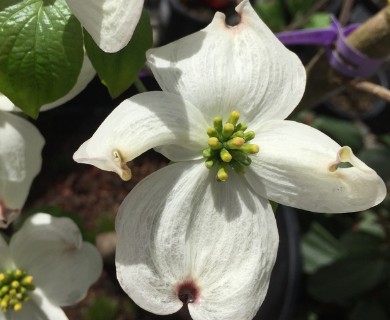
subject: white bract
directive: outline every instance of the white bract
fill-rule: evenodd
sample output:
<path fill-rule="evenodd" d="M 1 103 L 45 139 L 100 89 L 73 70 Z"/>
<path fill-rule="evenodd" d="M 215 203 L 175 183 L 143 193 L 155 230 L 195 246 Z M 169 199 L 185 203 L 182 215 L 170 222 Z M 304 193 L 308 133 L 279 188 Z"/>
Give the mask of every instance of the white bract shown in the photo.
<path fill-rule="evenodd" d="M 11 113 L 0 111 L 0 228 L 7 227 L 16 217 L 20 212 L 27 198 L 33 179 L 40 172 L 42 162 L 41 153 L 44 143 L 44 139 L 34 125 L 22 118 Z"/>
<path fill-rule="evenodd" d="M 111 53 L 119 51 L 127 45 L 132 36 L 140 18 L 145 0 L 66 0 L 72 12 L 92 37 L 98 46 L 104 51 Z"/>
<path fill-rule="evenodd" d="M 83 241 L 80 231 L 73 221 L 68 218 L 56 218 L 44 213 L 34 215 L 25 222 L 21 229 L 12 236 L 9 246 L 0 235 L 0 290 L 2 294 L 0 298 L 0 320 L 64 320 L 68 319 L 64 312 L 59 306 L 67 306 L 75 304 L 84 298 L 89 288 L 100 276 L 102 269 L 102 260 L 96 248 L 89 243 Z"/>
<path fill-rule="evenodd" d="M 106 119 L 91 138 L 82 145 L 73 157 L 76 161 L 94 165 L 102 169 L 116 172 L 124 179 L 131 179 L 131 173 L 126 163 L 153 147 L 175 163 L 148 176 L 131 191 L 121 206 L 116 223 L 118 239 L 116 261 L 118 279 L 122 287 L 135 302 L 145 309 L 158 314 L 169 314 L 177 311 L 187 302 L 192 319 L 252 319 L 264 300 L 278 247 L 278 234 L 273 213 L 267 198 L 282 204 L 313 211 L 333 213 L 363 210 L 379 203 L 386 194 L 385 184 L 375 172 L 354 156 L 349 147 L 342 147 L 322 133 L 306 125 L 285 120 L 301 99 L 305 85 L 305 70 L 296 55 L 285 48 L 259 18 L 248 1 L 244 0 L 235 8 L 242 19 L 237 26 L 226 26 L 224 14 L 217 13 L 208 28 L 160 48 L 150 50 L 147 55 L 148 63 L 163 91 L 139 94 L 121 103 Z M 340 162 L 349 162 L 352 166 L 348 168 L 339 167 Z"/>

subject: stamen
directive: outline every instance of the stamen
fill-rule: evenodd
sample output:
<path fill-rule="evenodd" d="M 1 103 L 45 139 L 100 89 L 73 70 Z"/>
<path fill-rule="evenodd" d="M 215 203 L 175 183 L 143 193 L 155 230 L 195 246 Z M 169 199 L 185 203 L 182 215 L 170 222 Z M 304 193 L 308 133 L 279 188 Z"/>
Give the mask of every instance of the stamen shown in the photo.
<path fill-rule="evenodd" d="M 238 131 L 237 131 L 231 136 L 234 137 L 238 137 L 246 139 L 245 138 L 244 131 L 240 130 Z"/>
<path fill-rule="evenodd" d="M 212 152 L 211 148 L 206 148 L 208 149 L 204 149 L 202 153 L 203 153 L 203 157 L 206 158 L 208 158 L 212 156 L 213 154 L 213 150 Z"/>
<path fill-rule="evenodd" d="M 222 181 L 226 181 L 228 178 L 228 176 L 227 167 L 223 165 L 220 165 L 219 170 L 218 168 L 217 176 L 218 180 Z"/>
<path fill-rule="evenodd" d="M 238 120 L 240 116 L 239 112 L 237 111 L 232 111 L 227 121 L 227 123 L 229 123 L 235 126 L 236 125 Z"/>
<path fill-rule="evenodd" d="M 230 162 L 232 160 L 232 156 L 231 155 L 227 149 L 223 148 L 220 153 L 220 158 L 221 156 L 222 161 L 226 162 Z"/>
<path fill-rule="evenodd" d="M 229 176 L 229 170 L 231 169 L 240 174 L 245 174 L 245 166 L 249 166 L 252 162 L 249 155 L 255 154 L 259 152 L 259 145 L 247 143 L 255 138 L 255 133 L 252 131 L 244 132 L 247 128 L 247 124 L 240 122 L 239 124 L 238 122 L 240 115 L 238 111 L 232 111 L 229 116 L 225 124 L 223 124 L 221 117 L 215 117 L 213 120 L 213 127 L 207 128 L 207 133 L 209 137 L 208 142 L 209 148 L 203 149 L 203 157 L 206 158 L 205 163 L 206 167 L 210 169 L 217 163 L 218 167 L 216 178 L 220 181 L 226 181 Z"/>
<path fill-rule="evenodd" d="M 244 145 L 245 141 L 244 139 L 239 137 L 236 137 L 226 142 L 225 145 L 230 149 L 238 149 L 242 147 Z"/>
<path fill-rule="evenodd" d="M 244 145 L 243 145 L 240 149 L 246 153 L 253 154 L 258 153 L 259 151 L 259 146 L 255 144 L 246 144 Z"/>
<path fill-rule="evenodd" d="M 218 134 L 216 129 L 212 127 L 211 127 L 207 129 L 207 133 L 209 137 L 217 137 Z"/>
<path fill-rule="evenodd" d="M 226 123 L 223 127 L 222 131 L 222 135 L 225 139 L 230 137 L 234 131 L 234 125 L 230 123 Z"/>
<path fill-rule="evenodd" d="M 32 291 L 36 288 L 33 284 L 33 278 L 24 271 L 19 269 L 14 270 L 10 270 L 4 273 L 0 273 L 0 309 L 4 314 L 11 309 L 18 311 L 22 309 L 22 303 L 29 300 L 29 291 Z"/>
<path fill-rule="evenodd" d="M 245 131 L 247 128 L 247 124 L 245 123 L 238 123 L 236 127 L 237 130 L 240 130 Z"/>
<path fill-rule="evenodd" d="M 222 122 L 222 118 L 220 117 L 215 117 L 213 121 L 213 123 L 214 127 L 219 134 L 223 133 L 222 132 L 222 126 L 223 128 Z"/>
<path fill-rule="evenodd" d="M 211 159 L 206 161 L 205 160 L 205 164 L 208 169 L 210 169 L 214 166 L 215 162 L 215 160 Z"/>
<path fill-rule="evenodd" d="M 208 139 L 208 144 L 212 150 L 217 150 L 221 149 L 223 145 L 222 144 L 218 139 L 219 138 L 213 137 L 212 137 Z"/>
<path fill-rule="evenodd" d="M 253 131 L 249 131 L 245 133 L 244 136 L 245 141 L 247 142 L 253 139 L 254 139 L 255 136 L 255 132 Z"/>

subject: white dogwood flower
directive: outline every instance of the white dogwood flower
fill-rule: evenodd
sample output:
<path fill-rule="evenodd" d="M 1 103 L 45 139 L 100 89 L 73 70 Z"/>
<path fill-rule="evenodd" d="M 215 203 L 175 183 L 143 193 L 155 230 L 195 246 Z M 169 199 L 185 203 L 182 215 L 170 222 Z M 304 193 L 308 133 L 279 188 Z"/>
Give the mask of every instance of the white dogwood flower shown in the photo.
<path fill-rule="evenodd" d="M 131 172 L 126 163 L 152 147 L 174 162 L 144 179 L 130 193 L 121 206 L 116 223 L 118 241 L 116 257 L 117 275 L 121 286 L 134 301 L 146 310 L 159 314 L 169 314 L 177 311 L 187 302 L 192 319 L 252 319 L 265 297 L 278 246 L 278 236 L 274 216 L 268 199 L 290 206 L 312 211 L 333 213 L 363 210 L 379 203 L 387 193 L 384 183 L 376 173 L 353 155 L 350 147 L 342 147 L 321 132 L 303 124 L 285 120 L 301 99 L 305 85 L 305 70 L 296 55 L 285 48 L 259 18 L 248 1 L 244 0 L 235 8 L 242 20 L 235 26 L 226 26 L 224 14 L 217 13 L 209 26 L 196 33 L 160 48 L 150 50 L 147 55 L 148 62 L 163 91 L 139 94 L 121 103 L 105 120 L 91 138 L 84 143 L 74 155 L 76 161 L 94 165 L 102 169 L 116 172 L 125 180 L 131 178 Z M 350 163 L 350 167 L 344 169 L 343 163 Z"/>
<path fill-rule="evenodd" d="M 89 243 L 83 241 L 80 231 L 73 221 L 68 218 L 56 218 L 44 213 L 34 215 L 25 222 L 20 230 L 13 235 L 8 245 L 0 235 L 0 320 L 68 320 L 67 316 L 59 306 L 68 306 L 76 303 L 85 297 L 87 290 L 100 276 L 102 269 L 102 260 L 96 248 Z"/>
<path fill-rule="evenodd" d="M 130 40 L 132 36 L 140 18 L 145 0 L 66 0 L 72 12 L 92 37 L 98 46 L 104 51 L 112 53 L 118 51 L 126 46 Z"/>
<path fill-rule="evenodd" d="M 21 117 L 8 112 L 0 111 L 0 228 L 7 227 L 16 217 L 20 212 L 26 200 L 33 180 L 40 170 L 42 161 L 41 153 L 44 143 L 44 139 L 34 125 Z"/>

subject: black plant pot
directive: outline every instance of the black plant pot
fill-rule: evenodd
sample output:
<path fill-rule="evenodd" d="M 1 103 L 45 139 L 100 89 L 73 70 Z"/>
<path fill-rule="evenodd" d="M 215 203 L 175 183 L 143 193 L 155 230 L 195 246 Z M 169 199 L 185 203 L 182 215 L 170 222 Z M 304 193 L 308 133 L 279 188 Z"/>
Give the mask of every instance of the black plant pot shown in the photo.
<path fill-rule="evenodd" d="M 276 263 L 272 272 L 268 293 L 264 302 L 257 314 L 254 320 L 290 320 L 294 319 L 295 310 L 300 291 L 301 275 L 301 260 L 300 247 L 299 226 L 296 209 L 280 205 L 275 213 L 280 239 Z"/>

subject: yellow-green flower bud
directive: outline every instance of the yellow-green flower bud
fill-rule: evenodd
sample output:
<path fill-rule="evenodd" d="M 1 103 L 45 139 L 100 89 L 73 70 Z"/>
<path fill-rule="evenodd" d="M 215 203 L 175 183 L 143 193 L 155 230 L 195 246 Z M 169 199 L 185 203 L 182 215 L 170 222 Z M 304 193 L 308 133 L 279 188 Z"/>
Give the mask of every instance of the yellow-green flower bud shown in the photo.
<path fill-rule="evenodd" d="M 220 153 L 220 158 L 221 158 L 223 162 L 230 162 L 232 159 L 232 157 L 228 150 L 227 150 L 224 148 L 223 148 Z"/>
<path fill-rule="evenodd" d="M 217 150 L 221 149 L 223 145 L 222 144 L 218 139 L 219 138 L 214 137 L 210 137 L 208 140 L 208 144 L 211 149 L 213 150 Z"/>
<path fill-rule="evenodd" d="M 217 174 L 217 178 L 219 181 L 223 181 L 223 182 L 227 180 L 228 178 L 228 173 L 226 169 L 227 168 L 223 166 L 219 166 L 221 167 L 219 168 Z"/>
<path fill-rule="evenodd" d="M 230 114 L 225 124 L 223 124 L 221 117 L 215 117 L 213 120 L 213 127 L 207 128 L 208 142 L 209 148 L 203 149 L 203 156 L 205 159 L 205 166 L 209 169 L 213 168 L 218 163 L 218 168 L 216 178 L 220 181 L 226 181 L 229 176 L 229 169 L 239 174 L 245 174 L 245 166 L 249 166 L 252 162 L 248 155 L 256 153 L 259 151 L 259 147 L 254 144 L 247 144 L 246 142 L 251 140 L 255 137 L 255 133 L 252 131 L 245 132 L 247 125 L 243 122 L 238 123 L 240 115 L 238 111 L 233 111 Z"/>
<path fill-rule="evenodd" d="M 237 111 L 232 111 L 227 121 L 227 123 L 233 124 L 234 126 L 236 125 L 238 120 L 240 116 L 240 113 Z"/>

